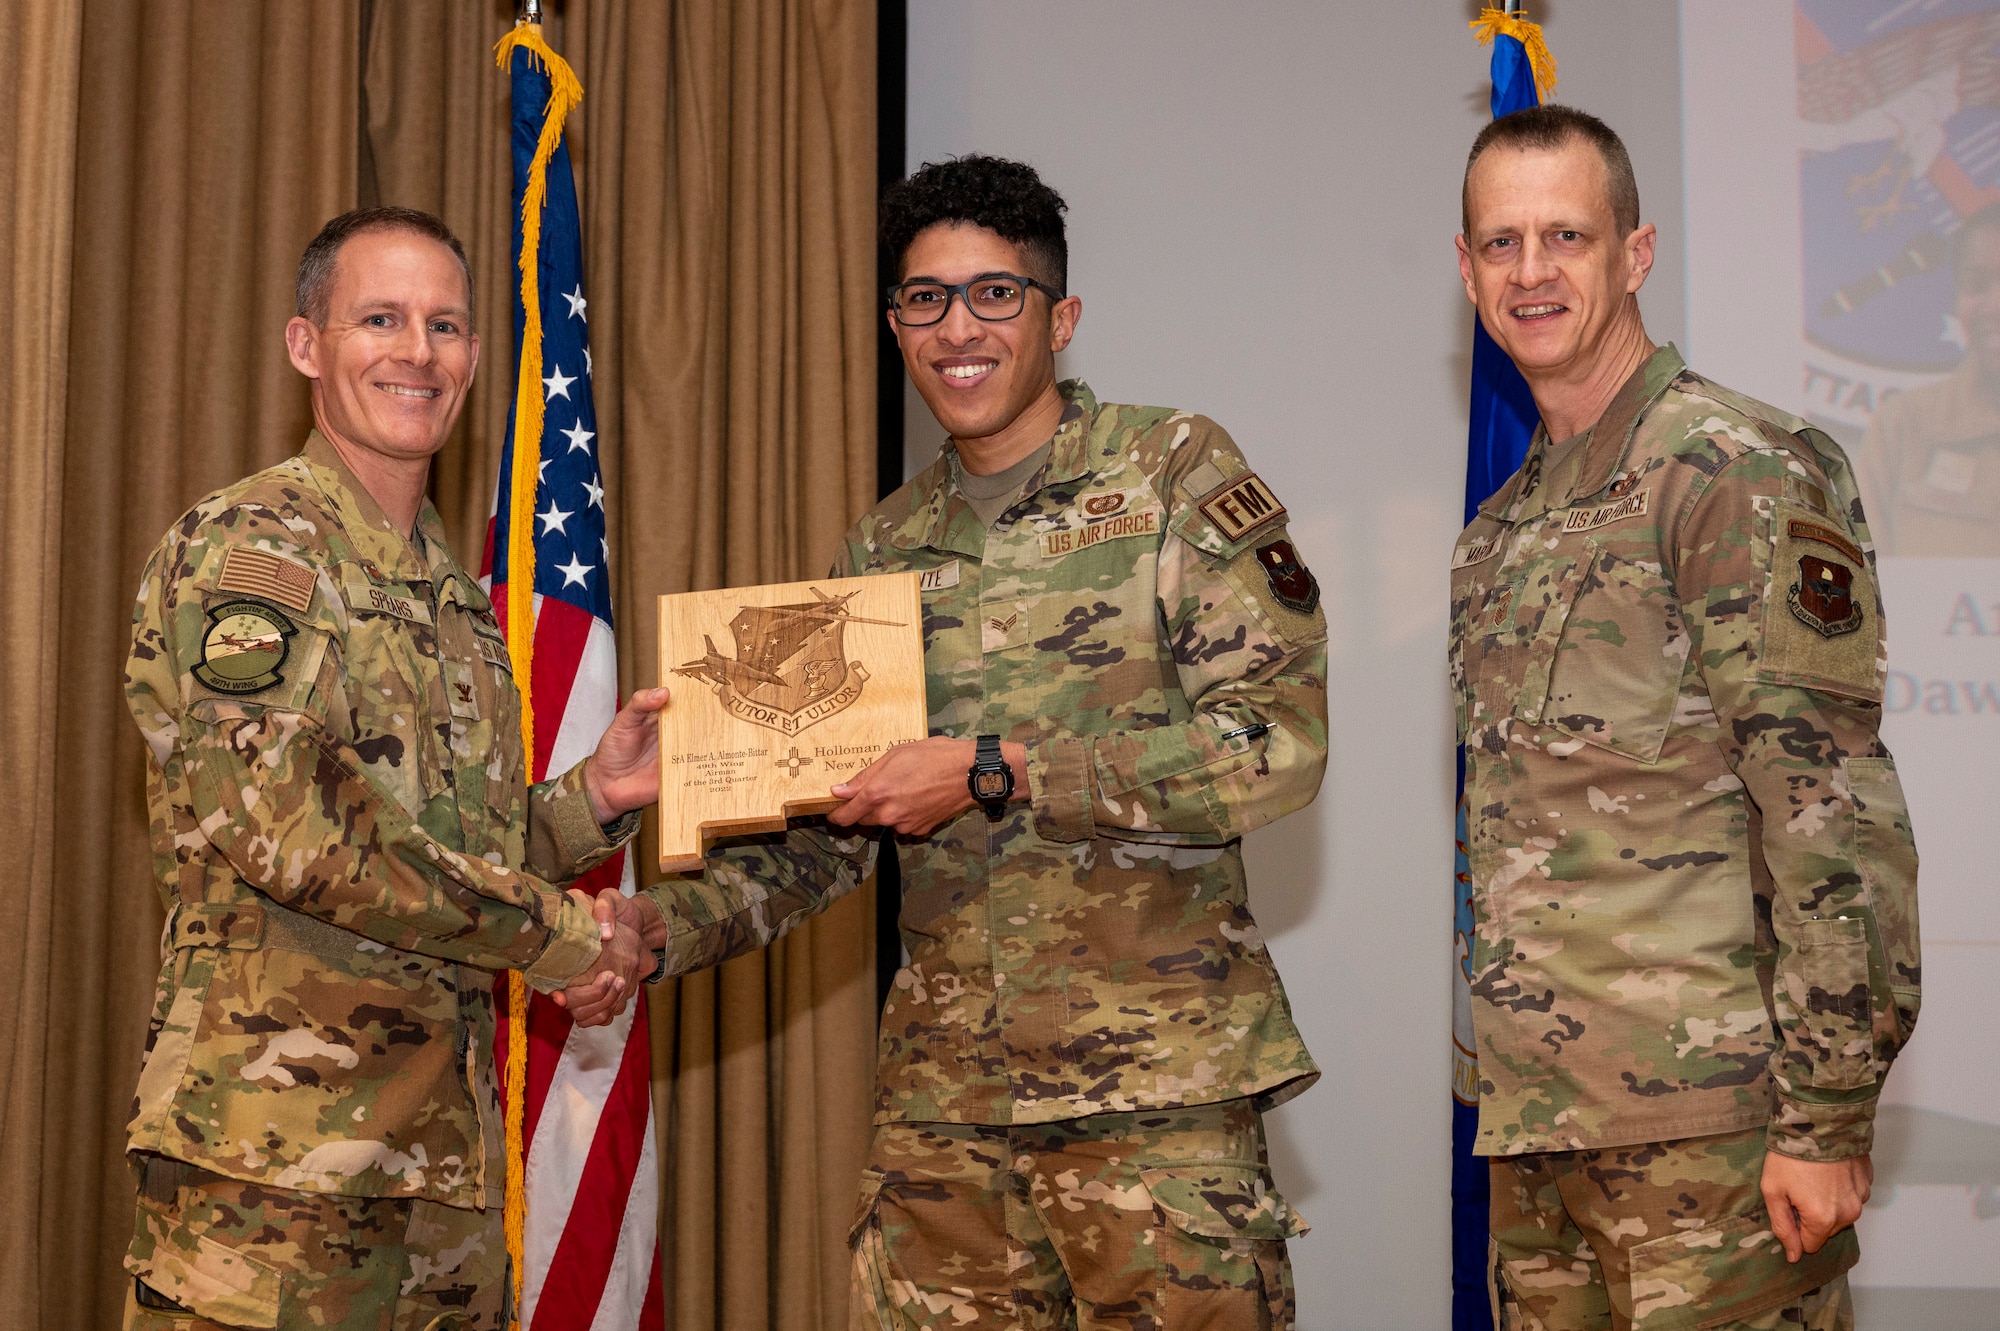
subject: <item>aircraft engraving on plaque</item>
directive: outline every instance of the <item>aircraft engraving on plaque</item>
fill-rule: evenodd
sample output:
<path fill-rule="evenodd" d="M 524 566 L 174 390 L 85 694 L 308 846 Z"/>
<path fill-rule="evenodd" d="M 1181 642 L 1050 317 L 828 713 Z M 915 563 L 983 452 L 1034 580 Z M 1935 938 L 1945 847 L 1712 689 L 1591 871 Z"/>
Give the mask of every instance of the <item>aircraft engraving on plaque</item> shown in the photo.
<path fill-rule="evenodd" d="M 735 657 L 720 655 L 711 635 L 703 634 L 704 655 L 674 668 L 674 673 L 711 682 L 722 705 L 735 717 L 792 736 L 841 712 L 858 699 L 869 675 L 862 661 L 846 659 L 843 633 L 850 622 L 905 628 L 904 622 L 856 617 L 848 608 L 862 588 L 834 597 L 811 585 L 816 601 L 776 606 L 742 605 L 727 625 L 735 641 Z"/>
<path fill-rule="evenodd" d="M 914 572 L 660 596 L 660 673 L 673 698 L 661 714 L 660 867 L 677 873 L 701 868 L 704 847 L 714 836 L 784 830 L 787 818 L 829 811 L 841 802 L 830 790 L 896 746 L 928 734 L 919 577 Z"/>

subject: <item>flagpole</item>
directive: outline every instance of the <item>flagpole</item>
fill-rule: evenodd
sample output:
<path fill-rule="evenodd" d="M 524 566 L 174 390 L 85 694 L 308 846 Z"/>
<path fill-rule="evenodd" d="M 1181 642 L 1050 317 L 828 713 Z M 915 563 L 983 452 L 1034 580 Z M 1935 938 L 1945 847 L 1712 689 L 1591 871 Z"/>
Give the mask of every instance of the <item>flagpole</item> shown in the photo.
<path fill-rule="evenodd" d="M 540 25 L 543 21 L 541 0 L 520 0 L 517 9 L 517 25 L 529 24 Z"/>

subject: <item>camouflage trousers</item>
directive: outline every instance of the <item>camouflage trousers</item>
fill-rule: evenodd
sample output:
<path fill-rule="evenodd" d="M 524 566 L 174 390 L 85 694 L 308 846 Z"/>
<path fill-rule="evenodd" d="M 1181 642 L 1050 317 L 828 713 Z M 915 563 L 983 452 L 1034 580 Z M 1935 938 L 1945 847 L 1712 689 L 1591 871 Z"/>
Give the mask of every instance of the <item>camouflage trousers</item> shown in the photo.
<path fill-rule="evenodd" d="M 1183 1331 L 1194 1327 L 1291 1331 L 1295 1303 L 1285 1240 L 1308 1228 L 1271 1185 L 1260 1115 L 1246 1100 L 1191 1109 L 1102 1115 L 1061 1122 L 1013 1127 L 901 1122 L 878 1126 L 850 1239 L 855 1261 L 849 1331 L 1015 1331 Z"/>
<path fill-rule="evenodd" d="M 1759 1186 L 1765 1153 L 1765 1129 L 1664 1142 L 1497 1158 L 1491 1161 L 1491 1225 L 1497 1322 L 1504 1331 L 1690 1331 L 1694 1328 L 1725 1328 L 1729 1331 L 1852 1331 L 1853 1317 L 1846 1272 L 1859 1257 L 1851 1226 L 1793 1265 L 1772 1233 Z"/>
<path fill-rule="evenodd" d="M 502 1214 L 497 1206 L 482 1213 L 416 1200 L 289 1192 L 226 1178 L 158 1156 L 136 1155 L 140 1187 L 135 1235 L 124 1265 L 136 1280 L 127 1297 L 124 1331 L 208 1331 L 212 1328 L 311 1328 L 327 1331 L 502 1331 L 511 1302 Z"/>

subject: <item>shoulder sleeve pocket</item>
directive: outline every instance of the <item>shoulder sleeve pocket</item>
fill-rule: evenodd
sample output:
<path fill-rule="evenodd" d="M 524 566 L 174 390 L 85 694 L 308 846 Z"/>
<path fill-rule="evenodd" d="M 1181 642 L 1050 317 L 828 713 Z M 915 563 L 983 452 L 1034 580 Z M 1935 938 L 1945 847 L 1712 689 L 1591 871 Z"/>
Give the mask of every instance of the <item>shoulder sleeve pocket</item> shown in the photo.
<path fill-rule="evenodd" d="M 1879 594 L 1872 564 L 1842 523 L 1792 501 L 1772 506 L 1769 567 L 1763 614 L 1763 641 L 1758 674 L 1769 681 L 1804 686 L 1872 702 L 1882 700 L 1882 632 Z"/>

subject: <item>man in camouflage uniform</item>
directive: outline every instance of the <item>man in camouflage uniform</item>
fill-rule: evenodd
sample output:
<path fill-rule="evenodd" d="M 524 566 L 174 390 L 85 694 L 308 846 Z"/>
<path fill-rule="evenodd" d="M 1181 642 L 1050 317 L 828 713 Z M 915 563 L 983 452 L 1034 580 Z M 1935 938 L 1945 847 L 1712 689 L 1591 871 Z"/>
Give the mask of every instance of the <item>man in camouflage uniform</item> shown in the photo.
<path fill-rule="evenodd" d="M 671 971 L 690 970 L 767 943 L 866 876 L 876 842 L 846 829 L 888 826 L 901 835 L 903 967 L 882 1016 L 876 1137 L 853 1230 L 856 1328 L 1289 1328 L 1293 1303 L 1285 1240 L 1306 1227 L 1271 1185 L 1260 1115 L 1317 1078 L 1247 903 L 1240 838 L 1314 798 L 1325 762 L 1324 624 L 1316 584 L 1288 540 L 1282 507 L 1217 424 L 1183 412 L 1100 403 L 1082 382 L 1056 383 L 1053 358 L 1073 334 L 1081 303 L 1067 294 L 1062 202 L 1027 166 L 984 157 L 926 166 L 884 201 L 884 231 L 905 280 L 892 290 L 890 317 L 911 377 L 951 436 L 941 458 L 852 529 L 835 573 L 921 572 L 931 739 L 899 747 L 833 791 L 849 799 L 824 828 L 718 849 L 703 877 L 661 883 L 636 910 Z M 993 736 L 1012 776 L 1012 797 L 977 806 L 967 786 L 980 735 Z"/>
<path fill-rule="evenodd" d="M 651 694 L 621 716 L 591 759 L 531 791 L 525 781 L 517 694 L 487 596 L 454 560 L 423 489 L 430 458 L 450 433 L 477 361 L 469 281 L 457 240 L 428 215 L 384 208 L 335 218 L 305 252 L 288 344 L 295 365 L 311 379 L 316 425 L 302 454 L 201 500 L 163 538 L 141 583 L 127 677 L 128 702 L 149 748 L 148 790 L 156 871 L 168 912 L 163 969 L 128 1141 L 140 1189 L 125 1326 L 146 1331 L 192 1327 L 501 1328 L 509 1283 L 500 1208 L 505 1164 L 493 1064 L 493 972 L 519 968 L 539 991 L 559 990 L 579 1022 L 608 1021 L 653 962 L 609 909 L 555 889 L 628 839 L 658 780 Z"/>
<path fill-rule="evenodd" d="M 1476 922 L 1473 1004 L 1480 1077 L 1479 1151 L 1492 1156 L 1492 1227 L 1503 1324 L 1515 1328 L 1849 1327 L 1846 1272 L 1858 1256 L 1852 1224 L 1868 1194 L 1874 1103 L 1918 1011 L 1914 846 L 1895 767 L 1877 735 L 1883 683 L 1881 610 L 1853 477 L 1837 445 L 1801 421 L 1708 382 L 1646 338 L 1635 297 L 1654 255 L 1623 144 L 1596 118 L 1553 105 L 1496 120 L 1477 140 L 1467 170 L 1460 270 L 1484 325 L 1525 374 L 1543 418 L 1523 467 L 1478 511 L 1452 558 L 1452 672 L 1463 744 Z"/>

